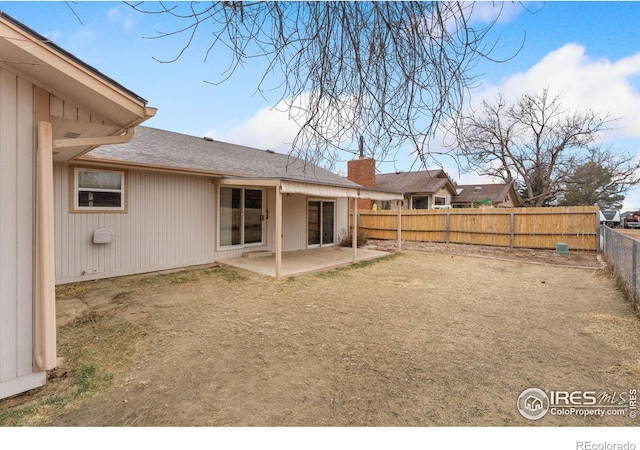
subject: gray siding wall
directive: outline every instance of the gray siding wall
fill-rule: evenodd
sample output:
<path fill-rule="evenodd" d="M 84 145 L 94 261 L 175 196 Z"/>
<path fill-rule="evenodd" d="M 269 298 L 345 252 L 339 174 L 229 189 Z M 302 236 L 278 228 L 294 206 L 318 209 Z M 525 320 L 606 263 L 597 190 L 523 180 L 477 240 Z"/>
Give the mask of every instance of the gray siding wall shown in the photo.
<path fill-rule="evenodd" d="M 35 204 L 34 187 L 35 154 L 34 150 L 33 85 L 0 67 L 0 399 L 43 384 L 45 373 L 33 374 L 33 280 Z"/>
<path fill-rule="evenodd" d="M 55 194 L 56 280 L 58 284 L 149 272 L 212 263 L 221 259 L 240 256 L 248 252 L 268 250 L 275 251 L 275 188 L 265 188 L 265 206 L 266 228 L 264 245 L 219 249 L 217 240 L 218 188 L 210 178 L 205 177 L 136 170 L 127 170 L 126 179 L 127 213 L 108 212 L 70 212 L 73 167 L 65 164 L 55 164 L 54 169 Z M 307 197 L 303 195 L 284 195 L 283 200 L 283 252 L 306 249 L 307 229 Z M 345 198 L 336 201 L 337 218 L 336 229 L 338 243 L 348 225 L 348 204 Z M 93 233 L 100 228 L 110 228 L 115 234 L 111 244 L 92 244 Z"/>
<path fill-rule="evenodd" d="M 351 232 L 349 224 L 350 212 L 350 208 L 351 200 L 346 198 L 338 198 L 336 201 L 336 209 L 337 213 L 336 224 L 336 244 L 340 244 L 341 241 L 348 236 Z"/>
<path fill-rule="evenodd" d="M 55 197 L 56 268 L 56 283 L 63 283 L 132 274 L 209 263 L 215 261 L 215 188 L 211 179 L 204 177 L 131 170 L 127 172 L 125 185 L 128 211 L 123 213 L 70 212 L 72 167 L 57 163 L 54 167 Z M 108 244 L 92 244 L 93 232 L 100 228 L 108 228 L 114 231 L 114 241 Z"/>
<path fill-rule="evenodd" d="M 292 195 L 283 195 L 283 251 L 291 251 L 305 249 L 307 244 L 307 197 L 303 195 Z"/>

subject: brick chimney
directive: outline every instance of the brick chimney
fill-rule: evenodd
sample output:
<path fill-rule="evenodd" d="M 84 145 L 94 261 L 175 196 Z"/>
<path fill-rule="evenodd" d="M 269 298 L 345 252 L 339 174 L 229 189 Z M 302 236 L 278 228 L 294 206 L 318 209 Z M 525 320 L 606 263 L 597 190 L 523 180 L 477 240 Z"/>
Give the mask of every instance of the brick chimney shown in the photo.
<path fill-rule="evenodd" d="M 363 150 L 363 140 L 361 136 L 360 141 L 360 153 L 358 159 L 352 160 L 347 162 L 348 176 L 349 180 L 368 188 L 375 188 L 376 184 L 375 167 L 375 160 L 371 158 L 365 158 Z M 358 209 L 372 209 L 374 201 L 369 199 L 358 199 Z"/>

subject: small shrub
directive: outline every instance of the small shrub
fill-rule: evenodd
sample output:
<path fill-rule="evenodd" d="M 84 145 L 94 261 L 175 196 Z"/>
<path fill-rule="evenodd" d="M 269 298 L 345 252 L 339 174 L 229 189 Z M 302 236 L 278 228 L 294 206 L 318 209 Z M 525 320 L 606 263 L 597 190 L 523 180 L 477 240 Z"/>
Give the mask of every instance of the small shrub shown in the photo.
<path fill-rule="evenodd" d="M 368 237 L 364 231 L 358 229 L 357 240 L 357 246 L 360 247 L 367 245 L 368 241 Z M 340 244 L 340 246 L 347 247 L 352 247 L 353 243 L 352 232 L 347 234 L 343 234 Z"/>

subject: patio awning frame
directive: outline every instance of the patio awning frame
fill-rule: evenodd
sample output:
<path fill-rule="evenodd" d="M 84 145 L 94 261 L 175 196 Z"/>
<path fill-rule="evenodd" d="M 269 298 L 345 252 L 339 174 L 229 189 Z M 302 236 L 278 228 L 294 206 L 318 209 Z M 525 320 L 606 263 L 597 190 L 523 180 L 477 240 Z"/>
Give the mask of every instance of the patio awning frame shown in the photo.
<path fill-rule="evenodd" d="M 311 196 L 326 197 L 340 197 L 366 199 L 379 200 L 384 201 L 403 200 L 403 194 L 380 191 L 357 187 L 339 186 L 323 184 L 308 183 L 286 180 L 281 180 L 280 184 L 282 193 L 299 194 L 303 194 Z"/>
<path fill-rule="evenodd" d="M 356 186 L 344 186 L 282 179 L 260 178 L 225 177 L 215 181 L 220 185 L 243 186 L 268 186 L 276 188 L 275 235 L 275 269 L 276 279 L 280 279 L 282 275 L 282 237 L 283 209 L 282 194 L 297 194 L 315 197 L 340 197 L 350 199 L 351 208 L 354 219 L 352 225 L 352 244 L 353 262 L 357 262 L 357 238 L 358 232 L 357 205 L 358 199 L 369 199 L 385 201 L 396 201 L 397 211 L 397 251 L 401 252 L 401 210 L 403 198 L 402 194 L 374 190 Z"/>

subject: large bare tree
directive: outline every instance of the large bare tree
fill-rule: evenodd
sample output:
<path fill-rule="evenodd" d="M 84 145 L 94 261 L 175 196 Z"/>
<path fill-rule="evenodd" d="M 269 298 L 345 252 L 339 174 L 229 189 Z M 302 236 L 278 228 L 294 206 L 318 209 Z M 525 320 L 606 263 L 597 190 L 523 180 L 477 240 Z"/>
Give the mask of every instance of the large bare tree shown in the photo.
<path fill-rule="evenodd" d="M 354 151 L 358 137 L 364 136 L 368 154 L 382 161 L 408 142 L 412 143 L 416 159 L 424 161 L 428 154 L 428 143 L 439 125 L 459 111 L 465 94 L 474 81 L 473 68 L 480 58 L 488 58 L 496 43 L 487 37 L 495 22 L 474 28 L 470 23 L 475 5 L 471 2 L 374 1 L 298 2 L 264 2 L 221 1 L 176 3 L 150 2 L 128 2 L 131 7 L 144 13 L 170 15 L 175 28 L 159 31 L 153 38 L 181 38 L 180 47 L 167 63 L 177 60 L 197 39 L 210 41 L 210 50 L 228 49 L 230 64 L 213 83 L 222 83 L 251 60 L 262 59 L 267 62 L 263 77 L 256 89 L 261 92 L 277 89 L 290 114 L 301 126 L 292 147 L 314 161 L 333 154 L 336 149 Z M 496 21 L 503 5 L 499 2 L 494 4 Z"/>
<path fill-rule="evenodd" d="M 501 94 L 494 102 L 483 101 L 480 111 L 462 115 L 458 119 L 456 125 L 457 149 L 470 170 L 508 182 L 516 182 L 520 187 L 523 206 L 543 206 L 556 204 L 570 186 L 574 186 L 579 182 L 576 178 L 590 162 L 606 163 L 611 178 L 608 182 L 623 188 L 638 182 L 635 173 L 639 166 L 632 156 L 599 146 L 600 134 L 615 120 L 592 111 L 574 112 L 563 106 L 559 95 L 551 96 L 547 88 L 540 93 L 523 95 L 512 103 L 508 103 Z"/>

